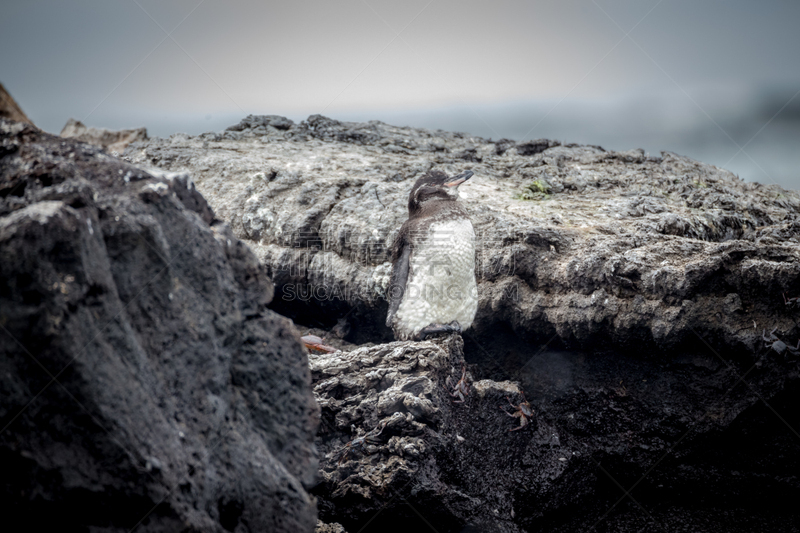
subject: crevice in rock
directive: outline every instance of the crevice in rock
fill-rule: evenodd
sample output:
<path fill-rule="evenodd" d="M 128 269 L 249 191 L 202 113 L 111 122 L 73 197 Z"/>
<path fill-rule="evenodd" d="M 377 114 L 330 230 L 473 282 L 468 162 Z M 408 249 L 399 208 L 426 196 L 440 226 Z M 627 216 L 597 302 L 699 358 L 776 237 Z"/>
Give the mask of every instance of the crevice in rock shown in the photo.
<path fill-rule="evenodd" d="M 275 298 L 269 305 L 270 309 L 291 319 L 302 329 L 320 329 L 329 331 L 330 336 L 337 337 L 336 333 L 330 332 L 341 320 L 347 321 L 349 332 L 341 338 L 350 344 L 359 345 L 388 342 L 393 340 L 392 330 L 384 324 L 389 305 L 384 302 L 376 309 L 370 306 L 362 305 L 351 306 L 337 298 L 322 300 L 313 297 L 313 286 L 298 290 L 298 286 L 293 286 L 292 293 L 285 298 L 280 286 L 276 286 Z"/>
<path fill-rule="evenodd" d="M 217 507 L 219 515 L 220 525 L 226 530 L 232 532 L 235 530 L 239 522 L 244 509 L 244 506 L 242 502 L 238 500 L 230 500 L 220 499 L 217 504 Z"/>

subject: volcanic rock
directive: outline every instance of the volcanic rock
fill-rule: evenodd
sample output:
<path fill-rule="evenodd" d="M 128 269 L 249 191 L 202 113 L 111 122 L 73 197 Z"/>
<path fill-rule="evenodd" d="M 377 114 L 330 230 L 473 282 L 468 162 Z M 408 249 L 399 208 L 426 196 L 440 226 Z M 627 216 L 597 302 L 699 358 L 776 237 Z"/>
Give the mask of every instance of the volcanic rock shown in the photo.
<path fill-rule="evenodd" d="M 146 128 L 129 129 L 121 130 L 109 130 L 104 128 L 88 127 L 81 122 L 77 120 L 70 118 L 60 133 L 61 137 L 74 139 L 88 143 L 105 149 L 110 153 L 116 153 L 121 154 L 131 142 L 146 140 L 148 138 Z"/>
<path fill-rule="evenodd" d="M 318 409 L 311 392 L 307 356 L 290 321 L 267 309 L 274 287 L 251 251 L 219 220 L 185 175 L 155 177 L 86 143 L 47 135 L 23 123 L 0 120 L 0 457 L 3 465 L 0 500 L 4 524 L 23 524 L 30 531 L 79 531 L 312 532 L 316 523 L 315 502 L 305 489 L 316 482 L 318 460 L 312 441 L 318 422 Z"/>
<path fill-rule="evenodd" d="M 780 335 L 797 336 L 794 318 L 785 312 L 784 297 L 800 296 L 800 195 L 777 186 L 744 182 L 727 171 L 667 152 L 656 158 L 638 150 L 614 153 L 595 146 L 565 145 L 540 139 L 509 150 L 509 140 L 496 143 L 462 134 L 394 127 L 379 122 L 343 123 L 316 115 L 284 130 L 262 126 L 277 119 L 248 117 L 233 131 L 192 137 L 181 135 L 132 144 L 125 155 L 134 162 L 192 174 L 199 189 L 238 237 L 249 243 L 277 285 L 273 307 L 306 325 L 330 327 L 346 314 L 354 325 L 347 339 L 358 343 L 392 339 L 385 318 L 390 245 L 406 216 L 407 192 L 416 178 L 433 167 L 453 174 L 470 168 L 476 175 L 461 187 L 461 201 L 470 213 L 478 238 L 479 310 L 472 335 L 482 337 L 499 325 L 526 341 L 556 338 L 567 347 L 589 347 L 604 343 L 629 349 L 669 350 L 700 335 L 716 346 L 750 352 L 759 345 L 762 329 L 777 327 Z M 741 303 L 729 312 L 719 312 L 734 300 Z M 458 157 L 463 153 L 473 154 L 469 163 Z"/>
<path fill-rule="evenodd" d="M 14 121 L 23 122 L 33 125 L 33 123 L 25 114 L 16 102 L 6 90 L 4 86 L 0 83 L 0 118 Z"/>
<path fill-rule="evenodd" d="M 319 521 L 318 522 L 314 533 L 347 533 L 344 528 L 344 527 L 337 523 L 333 523 L 329 524 Z"/>
<path fill-rule="evenodd" d="M 792 509 L 800 490 L 796 415 L 791 407 L 798 395 L 798 358 L 788 361 L 771 350 L 763 349 L 751 361 L 730 363 L 709 350 L 684 353 L 670 361 L 635 359 L 608 352 L 582 353 L 552 350 L 531 354 L 522 384 L 473 379 L 473 372 L 466 372 L 469 393 L 461 404 L 453 388 L 466 369 L 461 338 L 454 336 L 427 342 L 397 342 L 310 357 L 315 392 L 323 413 L 317 444 L 322 456 L 322 481 L 312 492 L 318 496 L 321 518 L 340 522 L 351 531 L 386 531 L 397 527 L 459 532 L 583 531 L 602 522 L 601 531 L 671 530 L 748 531 L 759 528 L 791 532 L 800 525 Z M 524 426 L 512 415 L 526 398 L 533 403 L 534 416 Z M 486 360 L 469 366 L 479 373 Z"/>
<path fill-rule="evenodd" d="M 272 307 L 344 350 L 310 357 L 316 395 L 323 412 L 317 443 L 322 455 L 320 483 L 314 489 L 322 519 L 359 532 L 395 527 L 453 531 L 638 531 L 643 530 L 794 531 L 800 527 L 792 506 L 800 494 L 800 418 L 792 407 L 798 400 L 797 300 L 800 295 L 800 196 L 776 186 L 744 182 L 729 172 L 667 151 L 653 157 L 640 150 L 620 152 L 541 139 L 525 143 L 486 140 L 464 134 L 395 127 L 378 122 L 346 123 L 315 115 L 296 125 L 273 127 L 274 117 L 248 117 L 233 130 L 196 136 L 177 135 L 130 145 L 124 156 L 132 162 L 190 174 L 215 210 L 262 260 L 277 287 Z M 385 321 L 390 244 L 406 216 L 407 193 L 415 179 L 432 167 L 453 174 L 470 168 L 476 175 L 460 189 L 478 236 L 479 312 L 463 343 L 456 336 L 420 343 L 392 343 Z M 471 391 L 463 405 L 451 393 L 465 367 Z M 525 428 L 510 414 L 527 398 L 535 414 Z"/>

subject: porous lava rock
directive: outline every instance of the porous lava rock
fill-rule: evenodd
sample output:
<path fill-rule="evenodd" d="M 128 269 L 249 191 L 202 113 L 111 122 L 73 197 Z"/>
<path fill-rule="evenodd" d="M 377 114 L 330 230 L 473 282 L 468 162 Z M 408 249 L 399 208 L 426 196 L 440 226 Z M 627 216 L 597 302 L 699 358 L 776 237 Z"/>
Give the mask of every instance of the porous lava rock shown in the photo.
<path fill-rule="evenodd" d="M 533 142 L 493 141 L 456 133 L 396 127 L 378 122 L 346 123 L 315 115 L 296 125 L 272 127 L 273 119 L 247 118 L 233 130 L 133 143 L 124 154 L 129 161 L 175 172 L 190 172 L 216 212 L 253 249 L 277 285 L 272 307 L 344 351 L 311 356 L 314 390 L 323 412 L 317 442 L 322 458 L 320 483 L 312 491 L 319 499 L 320 518 L 354 531 L 434 528 L 438 531 L 710 531 L 797 530 L 800 526 L 792 505 L 800 495 L 800 419 L 792 405 L 798 401 L 797 311 L 800 292 L 800 198 L 796 192 L 741 180 L 728 171 L 667 152 L 652 157 L 640 149 L 621 152 L 540 139 Z M 407 193 L 416 178 L 433 167 L 454 174 L 470 168 L 476 175 L 460 189 L 478 237 L 478 315 L 465 336 L 394 344 L 385 325 L 389 246 L 406 216 Z M 521 418 L 509 416 L 526 397 L 535 412 L 530 424 L 516 431 Z M 451 393 L 465 366 L 471 393 L 462 405 Z"/>
<path fill-rule="evenodd" d="M 317 480 L 318 460 L 312 441 L 318 425 L 318 409 L 311 392 L 307 357 L 292 322 L 267 309 L 274 288 L 253 253 L 218 219 L 186 175 L 155 177 L 88 144 L 45 134 L 24 123 L 0 120 L 0 463 L 0 507 L 5 525 L 22 524 L 29 531 L 72 531 L 313 532 L 317 521 L 314 499 L 305 490 Z"/>
<path fill-rule="evenodd" d="M 339 522 L 350 531 L 380 531 L 404 529 L 516 533 L 527 531 L 581 532 L 594 525 L 598 531 L 685 531 L 745 532 L 760 528 L 772 531 L 795 531 L 800 525 L 793 504 L 800 493 L 797 426 L 798 363 L 764 347 L 750 361 L 729 361 L 710 350 L 690 349 L 667 360 L 626 357 L 609 351 L 575 352 L 537 349 L 520 370 L 521 381 L 474 380 L 488 360 L 466 366 L 461 338 L 456 335 L 424 342 L 397 342 L 309 356 L 315 391 L 323 414 L 317 441 L 321 456 L 322 481 L 312 492 L 318 496 L 321 519 Z M 534 415 L 521 426 L 518 406 L 528 399 Z M 464 402 L 453 392 L 463 374 L 469 390 Z"/>
<path fill-rule="evenodd" d="M 238 237 L 248 243 L 269 271 L 278 292 L 272 307 L 306 325 L 329 328 L 345 316 L 353 324 L 348 339 L 357 343 L 392 339 L 384 322 L 391 242 L 407 216 L 407 196 L 414 179 L 433 167 L 453 174 L 470 168 L 476 175 L 460 187 L 462 202 L 470 214 L 478 239 L 478 311 L 472 335 L 480 337 L 500 325 L 526 341 L 555 337 L 569 347 L 591 347 L 603 343 L 635 350 L 642 348 L 664 351 L 702 336 L 715 345 L 743 351 L 755 350 L 765 328 L 791 339 L 798 335 L 793 317 L 785 309 L 784 298 L 800 296 L 800 195 L 777 186 L 744 182 L 728 171 L 667 152 L 656 158 L 638 150 L 615 152 L 596 147 L 539 140 L 511 145 L 509 140 L 494 142 L 464 134 L 395 127 L 380 122 L 346 123 L 315 115 L 296 125 L 272 116 L 246 118 L 231 131 L 134 142 L 124 154 L 132 163 L 191 173 L 199 189 Z"/>

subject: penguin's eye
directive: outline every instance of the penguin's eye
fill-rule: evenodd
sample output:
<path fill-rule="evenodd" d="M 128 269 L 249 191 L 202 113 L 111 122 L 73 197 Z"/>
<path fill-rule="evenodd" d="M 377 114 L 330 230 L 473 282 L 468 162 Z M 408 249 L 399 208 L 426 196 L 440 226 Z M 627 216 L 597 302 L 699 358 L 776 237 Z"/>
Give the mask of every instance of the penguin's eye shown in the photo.
<path fill-rule="evenodd" d="M 432 186 L 425 186 L 421 188 L 421 192 L 426 196 L 432 195 L 432 194 L 436 193 L 438 189 L 436 187 Z"/>

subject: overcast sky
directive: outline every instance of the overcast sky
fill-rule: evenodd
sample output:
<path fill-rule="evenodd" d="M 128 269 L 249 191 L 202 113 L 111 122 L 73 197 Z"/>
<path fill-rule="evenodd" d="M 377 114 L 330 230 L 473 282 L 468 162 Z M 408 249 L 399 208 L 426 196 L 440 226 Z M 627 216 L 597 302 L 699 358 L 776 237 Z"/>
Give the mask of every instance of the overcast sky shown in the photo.
<path fill-rule="evenodd" d="M 564 137 L 565 141 L 626 144 L 642 139 L 650 150 L 680 148 L 681 128 L 711 128 L 723 160 L 729 154 L 752 166 L 751 147 L 794 136 L 779 130 L 800 99 L 789 101 L 800 88 L 800 1 L 695 0 L 493 1 L 403 0 L 228 1 L 216 0 L 3 0 L 0 19 L 0 80 L 32 120 L 46 131 L 58 132 L 70 116 L 96 126 L 113 128 L 147 126 L 151 134 L 221 130 L 248 113 L 285 115 L 297 120 L 318 112 L 336 118 L 372 118 L 431 127 L 462 124 L 473 133 L 493 137 Z M 758 115 L 748 127 L 734 117 L 745 109 Z M 781 172 L 767 169 L 769 156 L 760 155 L 765 176 Z M 767 123 L 786 102 L 788 115 Z M 626 149 L 637 145 L 614 145 L 609 148 Z"/>

